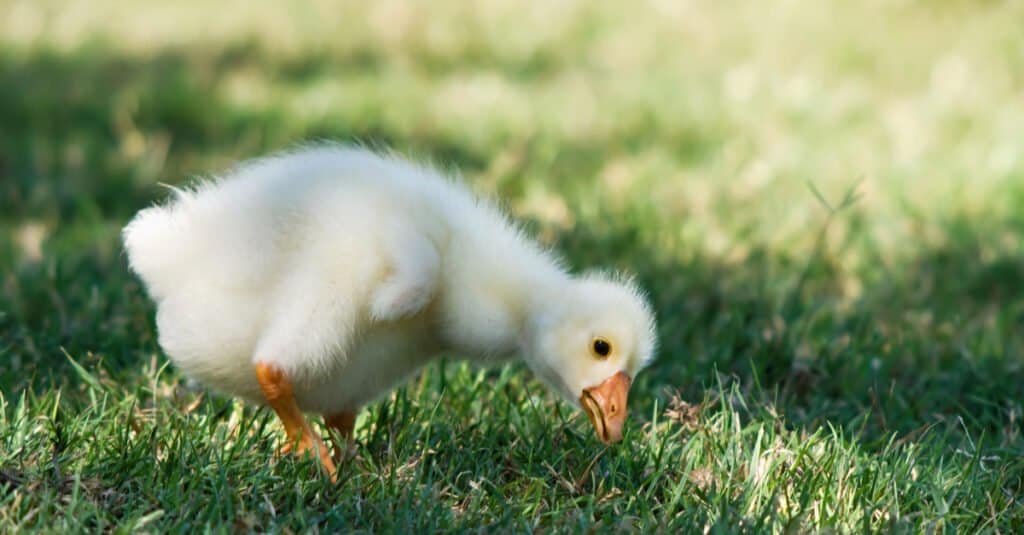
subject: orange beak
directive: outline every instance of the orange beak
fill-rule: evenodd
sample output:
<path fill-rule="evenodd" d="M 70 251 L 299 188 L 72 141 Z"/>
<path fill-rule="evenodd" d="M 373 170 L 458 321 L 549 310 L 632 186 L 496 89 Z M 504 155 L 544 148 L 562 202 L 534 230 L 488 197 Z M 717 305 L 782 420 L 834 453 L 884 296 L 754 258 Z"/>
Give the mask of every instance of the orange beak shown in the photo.
<path fill-rule="evenodd" d="M 596 386 L 585 388 L 580 398 L 580 402 L 587 414 L 600 440 L 606 444 L 616 443 L 622 440 L 624 423 L 627 415 L 627 401 L 631 380 L 630 376 L 624 372 L 620 371 Z"/>

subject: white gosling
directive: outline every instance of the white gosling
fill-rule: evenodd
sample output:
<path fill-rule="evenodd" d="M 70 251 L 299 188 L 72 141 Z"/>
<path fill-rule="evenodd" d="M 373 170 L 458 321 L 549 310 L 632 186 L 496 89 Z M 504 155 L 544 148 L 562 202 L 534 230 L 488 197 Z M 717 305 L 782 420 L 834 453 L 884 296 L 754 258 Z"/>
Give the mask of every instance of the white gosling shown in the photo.
<path fill-rule="evenodd" d="M 141 210 L 122 232 L 130 263 L 156 303 L 160 347 L 185 374 L 218 391 L 271 406 L 281 418 L 290 442 L 283 449 L 316 454 L 333 479 L 335 467 L 320 438 L 309 426 L 301 412 L 321 413 L 330 428 L 349 440 L 356 411 L 397 386 L 438 355 L 448 351 L 485 365 L 519 357 L 552 389 L 584 409 L 604 443 L 621 441 L 630 382 L 656 353 L 655 318 L 641 291 L 629 280 L 601 274 L 571 277 L 558 259 L 526 237 L 499 209 L 433 170 L 359 148 L 324 145 L 247 162 L 222 177 L 176 193 L 168 203 Z"/>

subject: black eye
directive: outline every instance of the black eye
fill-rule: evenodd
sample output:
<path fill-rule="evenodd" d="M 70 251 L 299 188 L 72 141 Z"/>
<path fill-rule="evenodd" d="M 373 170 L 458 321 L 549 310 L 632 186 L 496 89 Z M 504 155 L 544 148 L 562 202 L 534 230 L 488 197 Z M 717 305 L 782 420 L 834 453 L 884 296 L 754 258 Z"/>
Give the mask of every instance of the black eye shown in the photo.
<path fill-rule="evenodd" d="M 609 356 L 612 350 L 611 345 L 608 341 L 602 338 L 596 338 L 592 343 L 592 350 L 595 356 L 600 358 L 604 358 Z"/>

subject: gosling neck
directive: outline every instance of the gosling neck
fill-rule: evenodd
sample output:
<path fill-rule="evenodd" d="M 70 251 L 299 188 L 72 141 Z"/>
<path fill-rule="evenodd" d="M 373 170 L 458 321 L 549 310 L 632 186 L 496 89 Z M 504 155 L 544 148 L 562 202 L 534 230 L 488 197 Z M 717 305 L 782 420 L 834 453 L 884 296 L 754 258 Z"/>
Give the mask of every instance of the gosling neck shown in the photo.
<path fill-rule="evenodd" d="M 535 364 L 530 362 L 540 337 L 546 330 L 551 328 L 552 320 L 572 297 L 571 290 L 573 278 L 561 271 L 534 279 L 530 285 L 531 291 L 524 292 L 517 322 L 518 331 L 517 336 L 519 353 L 531 367 Z"/>
<path fill-rule="evenodd" d="M 490 280 L 475 289 L 451 300 L 447 314 L 449 318 L 448 338 L 452 349 L 476 362 L 486 365 L 517 358 L 528 360 L 531 352 L 532 342 L 538 328 L 553 311 L 560 307 L 571 278 L 558 270 L 538 272 L 516 273 L 492 273 Z"/>

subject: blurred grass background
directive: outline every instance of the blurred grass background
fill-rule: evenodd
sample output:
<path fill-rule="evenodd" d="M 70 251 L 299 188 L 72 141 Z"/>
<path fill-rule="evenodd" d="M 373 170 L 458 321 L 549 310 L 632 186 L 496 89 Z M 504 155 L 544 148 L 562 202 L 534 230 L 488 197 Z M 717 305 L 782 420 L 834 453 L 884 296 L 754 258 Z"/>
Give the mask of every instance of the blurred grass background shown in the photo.
<path fill-rule="evenodd" d="M 619 477 L 619 496 L 606 499 L 584 484 L 587 506 L 561 493 L 508 505 L 526 483 L 560 488 L 547 470 L 509 475 L 495 465 L 491 501 L 465 511 L 471 488 L 436 497 L 443 514 L 385 488 L 338 490 L 340 505 L 307 501 L 282 518 L 261 509 L 254 518 L 291 529 L 504 527 L 580 529 L 607 521 L 610 508 L 645 526 L 702 525 L 734 530 L 836 529 L 1022 529 L 1024 370 L 1024 3 L 1012 1 L 614 2 L 207 2 L 0 1 L 0 389 L 4 395 L 1 525 L 94 528 L 145 520 L 168 529 L 188 524 L 159 493 L 113 505 L 93 496 L 66 499 L 70 483 L 43 475 L 39 459 L 66 456 L 65 472 L 114 493 L 153 484 L 111 459 L 115 446 L 62 446 L 62 437 L 135 418 L 156 429 L 162 417 L 195 434 L 195 422 L 174 416 L 192 395 L 155 346 L 151 305 L 126 268 L 117 233 L 135 211 L 166 194 L 160 183 L 177 184 L 216 173 L 240 160 L 316 139 L 367 142 L 457 171 L 480 193 L 499 198 L 542 240 L 564 252 L 574 267 L 609 266 L 637 273 L 658 308 L 663 352 L 638 382 L 633 426 L 641 455 L 699 443 L 682 419 L 666 430 L 654 424 L 677 392 L 688 400 L 719 399 L 699 420 L 727 435 L 733 415 L 799 445 L 801 433 L 855 466 L 908 462 L 899 447 L 911 447 L 935 469 L 905 490 L 865 491 L 847 504 L 807 477 L 782 470 L 777 483 L 811 491 L 801 510 L 758 501 L 777 487 L 746 478 L 740 498 L 725 489 L 701 499 L 700 454 L 688 453 L 683 467 L 619 465 L 628 451 L 606 456 L 596 465 Z M 573 412 L 545 396 L 522 369 L 488 371 L 487 379 L 510 388 L 480 391 L 474 373 L 449 361 L 360 419 L 368 452 L 381 440 L 378 424 L 407 403 L 411 420 L 439 409 L 459 440 L 420 430 L 394 448 L 397 465 L 432 451 L 467 447 L 484 457 L 509 446 L 509 430 L 471 427 L 492 404 L 523 410 L 528 442 L 558 431 Z M 553 473 L 580 473 L 596 450 L 573 415 L 577 451 L 554 463 Z M 206 400 L 199 405 L 214 433 L 234 429 L 223 411 L 269 424 L 260 413 Z M 351 493 L 405 512 L 362 517 L 351 510 Z M 205 508 L 207 526 L 245 518 L 238 510 Z M 270 455 L 273 433 L 263 432 L 248 458 L 256 465 Z M 95 408 L 99 391 L 143 413 Z M 457 479 L 455 468 L 436 465 L 415 473 Z M 742 452 L 753 439 L 708 433 Z M 834 517 L 806 515 L 812 503 L 838 510 Z M 30 497 L 28 480 L 51 490 L 50 498 Z M 554 453 L 547 445 L 530 455 L 529 467 Z M 56 407 L 67 413 L 64 431 L 53 431 Z M 709 473 L 728 479 L 737 469 L 720 463 Z M 365 474 L 396 469 L 385 459 Z M 650 491 L 648 508 L 629 497 Z M 239 483 L 224 475 L 221 491 Z"/>

